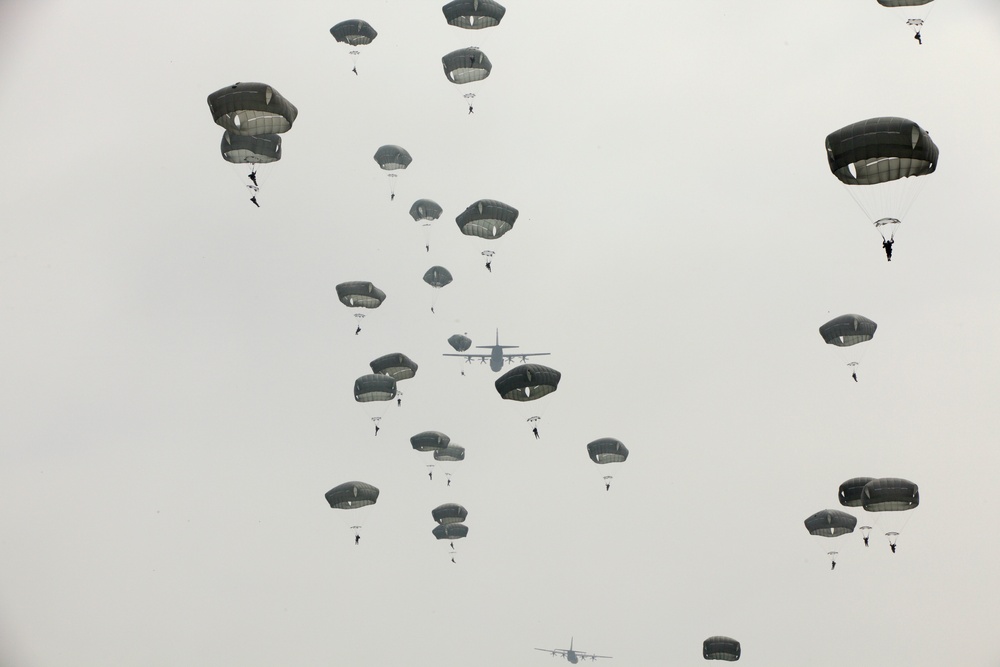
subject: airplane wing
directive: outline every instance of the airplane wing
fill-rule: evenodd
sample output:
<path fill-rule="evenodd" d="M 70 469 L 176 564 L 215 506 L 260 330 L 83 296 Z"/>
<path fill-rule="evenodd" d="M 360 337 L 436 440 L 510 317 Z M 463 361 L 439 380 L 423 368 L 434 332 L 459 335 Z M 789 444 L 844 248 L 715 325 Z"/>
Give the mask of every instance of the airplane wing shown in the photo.
<path fill-rule="evenodd" d="M 557 655 L 564 658 L 568 650 L 556 649 L 535 648 L 534 650 L 544 651 L 553 655 Z"/>
<path fill-rule="evenodd" d="M 504 353 L 502 356 L 507 359 L 519 358 L 526 361 L 528 357 L 541 356 L 547 356 L 551 353 Z"/>
<path fill-rule="evenodd" d="M 484 363 L 488 362 L 490 359 L 490 355 L 470 354 L 460 354 L 446 353 L 441 356 L 461 357 L 465 358 L 467 362 L 471 363 L 473 359 L 477 359 Z"/>
<path fill-rule="evenodd" d="M 584 660 L 588 659 L 593 661 L 600 658 L 609 659 L 613 656 L 605 656 L 593 654 L 583 653 L 576 653 L 580 659 Z"/>

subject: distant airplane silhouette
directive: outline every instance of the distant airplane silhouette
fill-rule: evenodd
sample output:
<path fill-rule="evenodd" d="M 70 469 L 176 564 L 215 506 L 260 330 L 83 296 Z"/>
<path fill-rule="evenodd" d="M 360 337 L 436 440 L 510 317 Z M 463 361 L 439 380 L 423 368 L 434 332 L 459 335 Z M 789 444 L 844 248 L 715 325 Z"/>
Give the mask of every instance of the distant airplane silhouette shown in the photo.
<path fill-rule="evenodd" d="M 519 347 L 520 346 L 502 345 L 499 342 L 499 334 L 497 328 L 495 345 L 489 346 L 476 346 L 477 349 L 491 349 L 490 355 L 482 354 L 471 354 L 467 353 L 453 354 L 445 354 L 442 356 L 464 357 L 467 363 L 472 363 L 472 359 L 479 359 L 481 363 L 487 363 L 489 360 L 490 368 L 495 372 L 499 372 L 503 367 L 505 359 L 508 363 L 513 363 L 517 358 L 526 363 L 529 357 L 549 355 L 551 353 L 505 353 L 504 349 L 510 349 Z"/>
<path fill-rule="evenodd" d="M 550 649 L 536 648 L 535 650 L 548 652 L 554 657 L 556 656 L 565 657 L 570 664 L 577 664 L 581 659 L 595 661 L 599 658 L 612 658 L 612 656 L 605 656 L 587 653 L 582 651 L 573 649 L 573 639 L 571 638 L 569 649 Z"/>

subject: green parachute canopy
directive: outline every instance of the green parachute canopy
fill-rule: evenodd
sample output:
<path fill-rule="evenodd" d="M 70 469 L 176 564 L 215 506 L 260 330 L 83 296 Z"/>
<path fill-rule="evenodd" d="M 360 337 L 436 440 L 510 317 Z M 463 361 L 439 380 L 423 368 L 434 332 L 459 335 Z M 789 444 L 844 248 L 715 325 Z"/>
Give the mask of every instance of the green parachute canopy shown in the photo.
<path fill-rule="evenodd" d="M 432 518 L 440 525 L 454 524 L 464 522 L 469 512 L 462 505 L 451 503 L 440 505 L 432 510 Z"/>
<path fill-rule="evenodd" d="M 442 57 L 442 63 L 445 76 L 453 83 L 460 85 L 480 81 L 490 76 L 492 65 L 487 56 L 477 48 L 469 47 L 451 52 Z"/>
<path fill-rule="evenodd" d="M 874 321 L 862 316 L 854 314 L 846 314 L 835 318 L 824 324 L 818 330 L 826 343 L 840 347 L 846 347 L 871 340 L 874 336 L 877 325 Z"/>
<path fill-rule="evenodd" d="M 253 136 L 236 134 L 228 131 L 224 132 L 220 148 L 223 159 L 234 164 L 262 164 L 274 162 L 281 159 L 281 137 L 276 134 L 268 134 Z"/>
<path fill-rule="evenodd" d="M 469 349 L 472 344 L 472 340 L 466 336 L 458 334 L 455 334 L 448 338 L 448 343 L 458 352 L 463 352 Z"/>
<path fill-rule="evenodd" d="M 451 283 L 453 278 L 449 271 L 445 268 L 440 266 L 433 266 L 424 273 L 423 281 L 435 288 L 441 288 Z"/>
<path fill-rule="evenodd" d="M 423 452 L 430 451 L 439 451 L 445 449 L 450 444 L 450 437 L 441 432 L 433 431 L 425 431 L 410 437 L 411 446 L 414 450 Z"/>
<path fill-rule="evenodd" d="M 253 136 L 284 133 L 290 129 L 298 113 L 296 107 L 280 95 L 277 91 L 267 84 L 254 82 L 239 82 L 228 87 L 223 88 L 209 95 L 207 100 L 214 122 L 233 134 Z"/>
<path fill-rule="evenodd" d="M 505 7 L 494 0 L 454 0 L 441 7 L 448 24 L 465 29 L 477 30 L 497 26 L 502 19 L 506 11 Z"/>
<path fill-rule="evenodd" d="M 866 485 L 874 479 L 870 477 L 856 477 L 848 480 L 841 484 L 839 488 L 839 500 L 841 505 L 849 507 L 861 507 L 863 504 L 863 490 Z"/>
<path fill-rule="evenodd" d="M 704 640 L 703 645 L 703 657 L 707 660 L 717 660 L 734 661 L 739 660 L 741 653 L 741 647 L 740 642 L 729 637 L 721 636 L 713 636 Z"/>
<path fill-rule="evenodd" d="M 433 458 L 438 461 L 453 462 L 463 461 L 465 457 L 465 448 L 458 445 L 450 445 L 442 449 L 434 451 Z"/>
<path fill-rule="evenodd" d="M 429 199 L 418 199 L 412 205 L 409 212 L 414 221 L 429 220 L 437 220 L 443 212 L 443 210 L 440 205 Z"/>
<path fill-rule="evenodd" d="M 827 509 L 816 513 L 805 519 L 804 524 L 809 534 L 826 537 L 834 537 L 853 532 L 858 520 L 855 517 L 843 511 Z"/>
<path fill-rule="evenodd" d="M 464 538 L 468 535 L 469 529 L 462 523 L 448 523 L 444 524 L 440 524 L 433 529 L 432 534 L 439 540 L 451 540 Z"/>
<path fill-rule="evenodd" d="M 927 4 L 933 0 L 877 0 L 879 4 L 885 7 L 895 7 L 918 6 Z"/>
<path fill-rule="evenodd" d="M 382 170 L 390 171 L 404 169 L 412 162 L 412 158 L 406 149 L 396 145 L 384 145 L 379 147 L 373 157 Z"/>
<path fill-rule="evenodd" d="M 588 454 L 595 463 L 602 464 L 622 462 L 627 459 L 629 452 L 625 446 L 620 440 L 613 438 L 601 438 L 590 442 L 587 446 Z"/>
<path fill-rule="evenodd" d="M 913 509 L 919 505 L 919 490 L 917 484 L 901 478 L 880 478 L 872 480 L 865 485 L 862 493 L 864 510 L 872 512 L 895 511 L 904 511 Z"/>
<path fill-rule="evenodd" d="M 518 209 L 496 200 L 483 199 L 475 202 L 468 207 L 456 218 L 456 222 L 463 234 L 486 239 L 494 239 L 499 238 L 511 230 L 519 214 Z"/>
<path fill-rule="evenodd" d="M 379 489 L 370 484 L 358 481 L 352 481 L 338 485 L 327 492 L 325 496 L 331 508 L 340 509 L 355 509 L 365 506 L 375 504 L 379 495 Z"/>
<path fill-rule="evenodd" d="M 496 380 L 495 388 L 503 399 L 523 402 L 535 400 L 553 392 L 557 389 L 561 376 L 561 372 L 539 364 L 524 364 L 512 369 Z"/>
<path fill-rule="evenodd" d="M 832 133 L 826 137 L 826 149 L 831 172 L 842 182 L 849 185 L 869 185 L 883 183 L 903 178 L 933 173 L 937 165 L 939 151 L 927 132 L 914 122 L 903 118 L 891 117 L 879 117 L 857 122 Z"/>
<path fill-rule="evenodd" d="M 369 44 L 376 38 L 378 33 L 370 24 L 363 20 L 359 19 L 352 19 L 338 23 L 330 28 L 330 32 L 337 42 L 345 43 L 352 46 L 361 46 Z"/>
<path fill-rule="evenodd" d="M 398 381 L 413 378 L 419 366 L 404 354 L 400 353 L 392 353 L 378 358 L 369 363 L 374 374 L 382 374 L 387 375 Z"/>
<path fill-rule="evenodd" d="M 371 374 L 359 377 L 354 384 L 354 397 L 357 402 L 363 402 L 386 401 L 393 399 L 396 395 L 396 380 L 390 376 L 381 374 Z"/>
<path fill-rule="evenodd" d="M 373 309 L 379 307 L 386 298 L 385 293 L 370 282 L 364 281 L 355 281 L 338 284 L 336 289 L 339 300 L 348 307 Z"/>

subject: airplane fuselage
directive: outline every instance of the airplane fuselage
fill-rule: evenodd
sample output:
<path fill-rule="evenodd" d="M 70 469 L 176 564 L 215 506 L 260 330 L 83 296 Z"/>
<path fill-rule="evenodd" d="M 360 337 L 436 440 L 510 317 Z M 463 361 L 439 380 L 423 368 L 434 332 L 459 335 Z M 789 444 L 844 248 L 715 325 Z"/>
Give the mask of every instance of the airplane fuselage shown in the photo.
<path fill-rule="evenodd" d="M 571 650 L 566 653 L 566 658 L 569 663 L 573 664 L 577 664 L 580 660 L 574 651 Z"/>
<path fill-rule="evenodd" d="M 492 347 L 490 358 L 490 367 L 492 371 L 497 372 L 503 368 L 504 361 L 503 352 L 503 347 L 498 345 Z"/>

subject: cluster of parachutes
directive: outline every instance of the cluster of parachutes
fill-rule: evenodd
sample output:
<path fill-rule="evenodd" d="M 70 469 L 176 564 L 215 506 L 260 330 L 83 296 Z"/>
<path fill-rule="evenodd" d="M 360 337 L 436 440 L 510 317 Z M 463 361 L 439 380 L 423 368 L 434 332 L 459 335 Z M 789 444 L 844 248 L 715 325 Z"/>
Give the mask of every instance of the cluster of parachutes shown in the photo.
<path fill-rule="evenodd" d="M 872 524 L 882 524 L 892 553 L 896 553 L 897 540 L 901 529 L 909 515 L 898 515 L 919 506 L 919 489 L 916 483 L 900 478 L 882 478 L 858 477 L 849 479 L 840 485 L 838 496 L 841 506 L 854 508 L 860 507 L 867 512 L 876 513 Z M 857 518 L 848 512 L 834 509 L 824 509 L 805 518 L 804 525 L 811 535 L 827 538 L 834 538 L 853 533 L 857 524 Z M 869 546 L 870 532 L 874 529 L 873 525 L 862 525 L 860 529 L 865 547 Z M 831 569 L 835 568 L 838 551 L 832 550 L 827 552 L 831 559 Z"/>
<path fill-rule="evenodd" d="M 250 201 L 259 207 L 256 196 L 259 190 L 256 166 L 281 160 L 281 134 L 290 130 L 298 114 L 297 108 L 283 97 L 270 85 L 254 82 L 239 82 L 209 94 L 207 101 L 214 121 L 224 129 L 221 145 L 221 153 L 224 160 L 236 165 L 251 165 L 248 188 L 254 193 Z"/>

